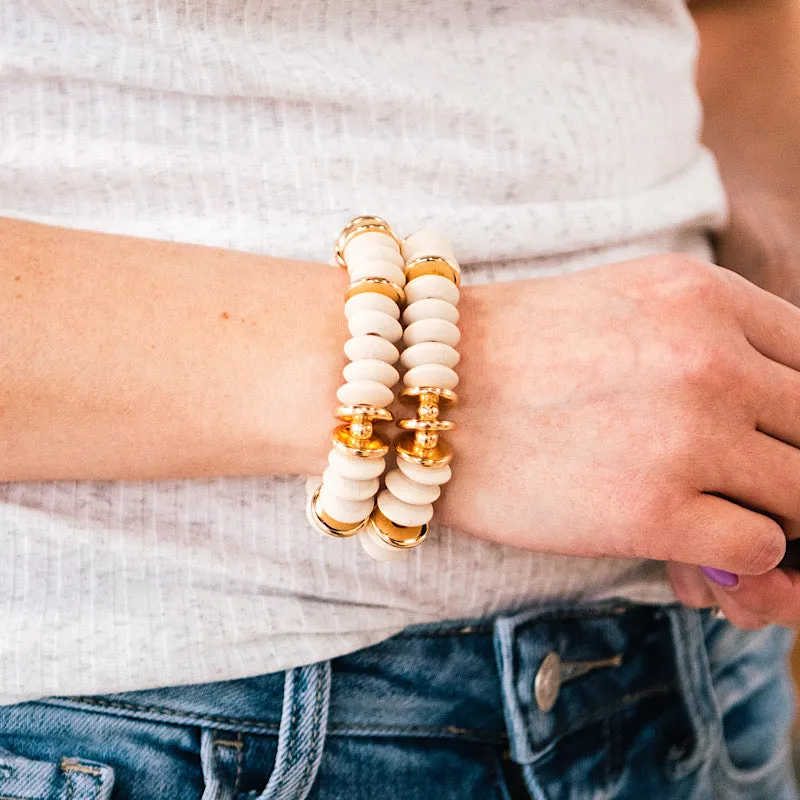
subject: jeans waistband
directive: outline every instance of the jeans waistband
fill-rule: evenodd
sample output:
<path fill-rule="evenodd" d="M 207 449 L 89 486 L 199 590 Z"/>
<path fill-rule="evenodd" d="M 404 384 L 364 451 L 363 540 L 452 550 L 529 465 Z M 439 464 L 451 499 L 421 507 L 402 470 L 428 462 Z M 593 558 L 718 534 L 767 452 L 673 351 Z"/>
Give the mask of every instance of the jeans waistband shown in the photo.
<path fill-rule="evenodd" d="M 330 661 L 331 685 L 328 709 L 328 734 L 466 738 L 478 741 L 499 741 L 510 737 L 518 761 L 529 761 L 553 739 L 586 722 L 582 708 L 593 707 L 600 713 L 650 694 L 679 690 L 700 722 L 711 715 L 697 684 L 707 682 L 700 653 L 703 637 L 697 612 L 676 606 L 650 606 L 611 601 L 597 604 L 541 607 L 497 618 L 415 626 L 376 646 Z M 284 672 L 244 679 L 91 697 L 51 698 L 45 702 L 177 724 L 202 725 L 208 728 L 277 735 L 284 710 Z M 551 712 L 541 713 L 534 698 L 536 675 L 548 653 L 556 653 L 566 662 L 592 662 L 619 656 L 620 665 L 607 669 L 597 669 L 562 686 L 558 703 Z M 603 700 L 602 709 L 589 700 L 601 691 Z"/>

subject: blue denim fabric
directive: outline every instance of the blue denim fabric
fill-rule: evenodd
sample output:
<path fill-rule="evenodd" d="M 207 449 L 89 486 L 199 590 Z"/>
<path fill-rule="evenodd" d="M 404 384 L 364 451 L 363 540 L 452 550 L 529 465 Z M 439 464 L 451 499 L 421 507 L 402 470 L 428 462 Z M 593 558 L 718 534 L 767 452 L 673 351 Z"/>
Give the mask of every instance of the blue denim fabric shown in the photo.
<path fill-rule="evenodd" d="M 776 626 L 748 633 L 701 612 L 677 607 L 608 604 L 542 608 L 487 620 L 416 627 L 379 645 L 329 662 L 244 680 L 84 698 L 56 698 L 0 708 L 0 798 L 18 800 L 260 800 L 373 800 L 465 800 L 643 798 L 797 800 L 789 756 L 789 732 L 794 705 L 785 662 L 792 634 Z M 568 663 L 618 659 L 563 682 L 551 711 L 540 710 L 535 693 L 537 671 L 551 651 Z"/>

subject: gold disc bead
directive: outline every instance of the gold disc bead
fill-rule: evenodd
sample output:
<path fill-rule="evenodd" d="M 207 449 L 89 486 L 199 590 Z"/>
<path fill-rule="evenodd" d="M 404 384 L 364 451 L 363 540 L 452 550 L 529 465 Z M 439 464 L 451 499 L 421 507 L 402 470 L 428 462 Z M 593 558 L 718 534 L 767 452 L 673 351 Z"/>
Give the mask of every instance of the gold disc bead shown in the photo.
<path fill-rule="evenodd" d="M 400 393 L 400 401 L 406 405 L 415 405 L 419 404 L 434 405 L 444 408 L 454 405 L 457 401 L 457 395 L 453 390 L 440 387 L 430 387 L 415 386 L 404 388 Z"/>
<path fill-rule="evenodd" d="M 334 414 L 336 418 L 348 423 L 362 417 L 375 421 L 390 422 L 394 419 L 390 409 L 364 405 L 353 405 L 349 406 L 341 405 L 336 408 Z"/>
<path fill-rule="evenodd" d="M 447 278 L 460 287 L 461 282 L 459 269 L 448 259 L 442 256 L 420 256 L 410 261 L 406 264 L 404 269 L 407 282 L 423 275 L 437 275 Z"/>
<path fill-rule="evenodd" d="M 318 530 L 327 535 L 337 538 L 348 538 L 358 533 L 367 522 L 369 518 L 356 523 L 343 523 L 334 519 L 324 512 L 320 504 L 320 491 L 323 487 L 319 486 L 309 499 L 308 514 L 309 519 Z"/>
<path fill-rule="evenodd" d="M 377 505 L 369 518 L 371 526 L 381 540 L 392 547 L 399 549 L 409 549 L 420 545 L 427 535 L 429 528 L 427 523 L 420 526 L 411 527 L 398 525 L 393 522 L 381 512 Z"/>
<path fill-rule="evenodd" d="M 371 215 L 366 215 L 353 218 L 343 228 L 335 244 L 335 260 L 340 267 L 347 270 L 347 266 L 344 256 L 346 248 L 351 241 L 361 234 L 372 232 L 379 232 L 392 238 L 400 249 L 400 241 L 387 222 L 382 218 Z"/>
<path fill-rule="evenodd" d="M 350 300 L 353 296 L 367 292 L 375 292 L 383 295 L 391 299 L 399 306 L 405 303 L 405 292 L 403 288 L 396 283 L 386 278 L 378 277 L 366 277 L 358 280 L 351 284 L 346 293 L 345 297 L 345 301 Z"/>
<path fill-rule="evenodd" d="M 385 456 L 389 450 L 389 444 L 383 437 L 374 432 L 369 438 L 356 437 L 347 423 L 336 427 L 333 432 L 332 443 L 337 450 L 346 454 L 363 458 L 379 458 Z"/>
<path fill-rule="evenodd" d="M 438 438 L 438 434 L 432 434 L 437 436 L 437 442 L 432 446 L 423 446 L 417 440 L 417 432 L 408 430 L 399 435 L 395 441 L 394 447 L 398 457 L 406 461 L 420 466 L 433 468 L 446 466 L 452 461 L 453 451 L 450 445 Z"/>

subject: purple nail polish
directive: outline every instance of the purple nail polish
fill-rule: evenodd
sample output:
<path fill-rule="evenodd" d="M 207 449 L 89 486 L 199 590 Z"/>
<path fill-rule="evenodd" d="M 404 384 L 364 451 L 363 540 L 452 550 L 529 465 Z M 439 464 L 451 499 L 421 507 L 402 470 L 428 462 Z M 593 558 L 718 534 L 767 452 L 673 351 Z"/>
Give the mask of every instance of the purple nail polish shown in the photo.
<path fill-rule="evenodd" d="M 732 588 L 739 584 L 739 579 L 737 575 L 723 570 L 702 566 L 701 570 L 707 578 L 717 584 L 726 588 Z"/>

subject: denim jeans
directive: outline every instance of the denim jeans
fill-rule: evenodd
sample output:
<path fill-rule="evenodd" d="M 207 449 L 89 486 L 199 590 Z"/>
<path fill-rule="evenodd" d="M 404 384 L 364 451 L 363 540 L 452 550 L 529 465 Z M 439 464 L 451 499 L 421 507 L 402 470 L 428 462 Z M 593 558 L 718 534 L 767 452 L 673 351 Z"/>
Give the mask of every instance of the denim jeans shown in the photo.
<path fill-rule="evenodd" d="M 797 800 L 789 755 L 789 732 L 794 705 L 785 662 L 792 635 L 778 626 L 747 633 L 705 613 L 674 606 L 641 606 L 621 602 L 536 609 L 486 620 L 415 627 L 379 645 L 334 660 L 254 678 L 210 684 L 77 698 L 55 698 L 0 708 L 0 799 L 61 800 L 282 800 L 312 798 L 331 800 L 466 800 L 642 798 Z"/>

